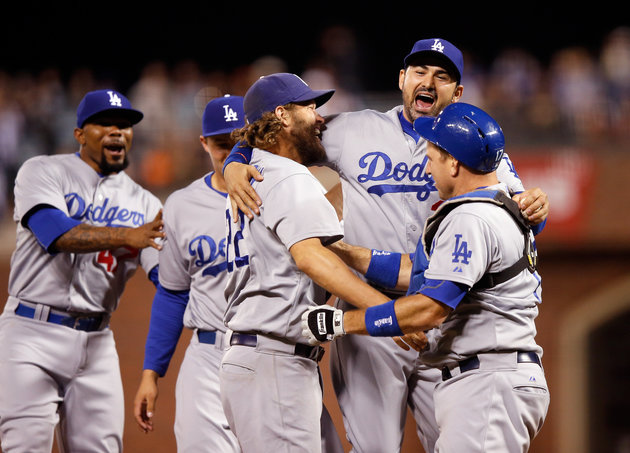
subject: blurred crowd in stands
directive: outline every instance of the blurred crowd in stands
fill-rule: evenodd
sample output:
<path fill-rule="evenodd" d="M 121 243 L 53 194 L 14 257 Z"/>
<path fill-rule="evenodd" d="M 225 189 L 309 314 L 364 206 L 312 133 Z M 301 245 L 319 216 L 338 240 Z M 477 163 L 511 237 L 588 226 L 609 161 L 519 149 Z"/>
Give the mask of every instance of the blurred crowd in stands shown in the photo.
<path fill-rule="evenodd" d="M 133 178 L 162 197 L 208 171 L 210 165 L 199 144 L 201 112 L 208 100 L 228 93 L 242 96 L 250 84 L 262 74 L 289 70 L 288 63 L 271 54 L 227 73 L 222 71 L 203 71 L 198 62 L 189 60 L 170 65 L 160 61 L 149 62 L 129 87 L 112 86 L 112 80 L 103 79 L 88 68 L 77 69 L 68 77 L 62 78 L 58 69 L 51 68 L 35 73 L 9 74 L 0 70 L 0 168 L 0 216 L 7 217 L 12 207 L 12 185 L 16 171 L 25 160 L 35 155 L 73 152 L 78 149 L 72 133 L 75 123 L 76 106 L 86 91 L 104 87 L 113 87 L 124 92 L 135 107 L 146 113 L 144 120 L 134 128 L 135 135 L 129 172 Z M 630 144 L 630 28 L 621 27 L 610 32 L 597 51 L 580 47 L 560 49 L 545 63 L 523 49 L 514 48 L 498 54 L 491 63 L 483 65 L 475 61 L 475 55 L 465 54 L 464 101 L 474 103 L 488 110 L 501 122 L 510 146 L 579 146 L 594 150 L 627 151 Z M 337 88 L 337 93 L 321 112 L 323 114 L 367 108 L 386 110 L 400 103 L 396 72 L 392 76 L 392 88 L 382 92 L 365 91 L 361 87 L 353 33 L 348 29 L 337 27 L 322 33 L 322 53 L 299 74 L 314 88 Z"/>

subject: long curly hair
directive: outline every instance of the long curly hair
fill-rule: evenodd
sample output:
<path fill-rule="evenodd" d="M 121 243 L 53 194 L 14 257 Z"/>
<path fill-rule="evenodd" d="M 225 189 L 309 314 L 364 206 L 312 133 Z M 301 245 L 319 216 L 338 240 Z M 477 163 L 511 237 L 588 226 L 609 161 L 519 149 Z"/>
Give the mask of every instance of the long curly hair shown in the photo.
<path fill-rule="evenodd" d="M 258 120 L 239 129 L 232 131 L 231 136 L 237 143 L 244 142 L 249 146 L 267 150 L 272 147 L 277 143 L 277 136 L 282 130 L 282 125 L 280 119 L 278 119 L 274 112 L 266 112 Z M 288 104 L 284 106 L 289 111 L 295 108 L 296 104 Z"/>

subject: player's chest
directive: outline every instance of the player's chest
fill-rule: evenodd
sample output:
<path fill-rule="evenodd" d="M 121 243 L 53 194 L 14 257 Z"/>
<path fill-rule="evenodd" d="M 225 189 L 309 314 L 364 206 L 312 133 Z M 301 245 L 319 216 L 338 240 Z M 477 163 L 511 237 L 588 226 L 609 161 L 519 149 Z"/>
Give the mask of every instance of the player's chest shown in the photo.
<path fill-rule="evenodd" d="M 77 180 L 67 182 L 64 187 L 63 194 L 69 216 L 77 220 L 99 226 L 123 226 L 134 227 L 139 226 L 147 222 L 146 208 L 143 197 L 134 195 L 132 189 L 124 184 L 117 184 L 113 181 L 104 178 L 96 182 Z"/>
<path fill-rule="evenodd" d="M 426 154 L 426 148 L 423 144 L 417 145 L 412 140 L 408 142 L 398 137 L 397 146 L 388 146 L 381 141 L 377 142 L 343 162 L 343 172 L 346 180 L 352 185 L 359 186 L 369 194 L 379 197 L 397 195 L 404 197 L 408 196 L 416 200 L 424 201 L 430 198 L 431 194 L 436 191 L 432 177 L 427 172 L 428 160 Z"/>
<path fill-rule="evenodd" d="M 173 231 L 176 238 L 177 236 L 176 246 L 180 249 L 179 253 L 188 259 L 192 269 L 200 270 L 205 269 L 210 264 L 225 260 L 226 234 L 226 202 L 225 198 L 210 197 L 206 195 L 206 199 L 194 200 L 179 200 L 174 212 L 167 212 L 168 231 Z"/>
<path fill-rule="evenodd" d="M 344 152 L 341 161 L 341 166 L 344 173 L 360 183 L 368 183 L 374 181 L 385 182 L 425 183 L 431 179 L 426 172 L 427 159 L 426 152 L 426 146 L 424 142 L 416 143 L 414 139 L 399 132 L 395 134 L 387 134 L 380 136 L 373 136 L 363 141 L 351 152 Z"/>

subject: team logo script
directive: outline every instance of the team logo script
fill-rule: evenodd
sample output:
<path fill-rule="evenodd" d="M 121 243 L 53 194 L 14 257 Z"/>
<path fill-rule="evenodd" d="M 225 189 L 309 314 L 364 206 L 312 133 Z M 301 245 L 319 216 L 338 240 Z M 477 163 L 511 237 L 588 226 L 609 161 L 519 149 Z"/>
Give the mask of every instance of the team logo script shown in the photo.
<path fill-rule="evenodd" d="M 418 200 L 423 201 L 427 199 L 431 193 L 436 191 L 432 177 L 426 173 L 427 156 L 422 161 L 411 164 L 404 162 L 395 162 L 384 152 L 376 151 L 367 153 L 359 158 L 358 166 L 365 171 L 357 176 L 358 183 L 374 183 L 367 189 L 368 193 L 380 196 L 392 193 L 415 193 Z"/>

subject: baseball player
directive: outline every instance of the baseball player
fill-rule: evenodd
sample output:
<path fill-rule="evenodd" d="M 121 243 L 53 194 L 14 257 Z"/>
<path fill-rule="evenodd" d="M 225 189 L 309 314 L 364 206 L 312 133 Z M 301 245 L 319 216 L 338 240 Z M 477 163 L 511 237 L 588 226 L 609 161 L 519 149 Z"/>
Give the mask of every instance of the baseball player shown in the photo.
<path fill-rule="evenodd" d="M 159 243 L 163 237 L 160 201 L 129 178 L 125 171 L 133 135 L 133 126 L 143 117 L 120 92 L 105 89 L 87 93 L 79 104 L 74 135 L 79 145 L 78 153 L 34 157 L 24 163 L 16 177 L 14 218 L 17 225 L 17 245 L 12 257 L 9 281 L 9 296 L 0 320 L 0 437 L 4 453 L 51 452 L 55 426 L 60 451 L 121 452 L 124 421 L 123 389 L 113 334 L 108 325 L 127 281 L 140 265 L 156 281 Z"/>
<path fill-rule="evenodd" d="M 404 332 L 437 328 L 437 345 L 422 361 L 441 370 L 441 382 L 435 387 L 434 400 L 439 433 L 434 452 L 463 452 L 484 453 L 525 452 L 543 424 L 549 404 L 549 395 L 541 361 L 542 349 L 535 341 L 535 320 L 541 300 L 541 279 L 537 272 L 534 237 L 517 204 L 509 198 L 507 185 L 499 183 L 495 171 L 504 153 L 504 136 L 497 122 L 479 108 L 468 104 L 456 103 L 446 107 L 436 118 L 417 118 L 414 124 L 416 130 L 429 142 L 427 172 L 433 176 L 440 197 L 446 200 L 427 221 L 417 255 L 425 252 L 430 258 L 419 287 L 410 288 L 407 296 L 364 310 L 349 310 L 310 308 L 303 316 L 304 335 L 314 344 L 349 333 L 377 336 L 400 335 Z"/>
<path fill-rule="evenodd" d="M 137 423 L 145 432 L 153 430 L 152 418 L 158 393 L 158 378 L 164 376 L 184 326 L 194 331 L 179 372 L 176 387 L 176 403 L 175 430 L 178 452 L 240 452 L 236 438 L 230 430 L 221 405 L 218 374 L 224 343 L 225 328 L 222 317 L 227 305 L 224 294 L 227 271 L 225 244 L 225 207 L 227 195 L 222 174 L 223 163 L 234 144 L 229 134 L 234 130 L 245 125 L 242 96 L 228 96 L 213 99 L 207 103 L 202 118 L 201 146 L 209 155 L 214 170 L 182 189 L 171 194 L 165 202 L 164 218 L 166 237 L 160 254 L 159 285 L 153 302 L 142 379 L 135 399 L 134 412 Z"/>
<path fill-rule="evenodd" d="M 230 222 L 233 215 L 229 201 L 226 216 L 228 232 L 227 254 L 228 280 L 225 292 L 228 305 L 224 318 L 227 328 L 228 348 L 223 357 L 220 373 L 221 397 L 229 424 L 239 440 L 243 452 L 291 451 L 292 452 L 321 452 L 321 435 L 322 391 L 318 365 L 323 349 L 309 346 L 302 336 L 300 315 L 306 308 L 326 303 L 326 291 L 339 295 L 360 306 L 364 300 L 384 301 L 388 298 L 361 280 L 325 245 L 342 237 L 342 230 L 334 208 L 326 199 L 323 187 L 305 166 L 322 158 L 324 152 L 319 137 L 323 119 L 315 110 L 332 96 L 334 91 L 313 91 L 298 76 L 288 73 L 279 73 L 259 78 L 244 96 L 244 107 L 248 123 L 237 138 L 253 146 L 252 162 L 265 176 L 264 181 L 254 183 L 254 188 L 267 199 L 259 217 L 248 219 L 239 214 L 239 223 Z"/>
<path fill-rule="evenodd" d="M 459 100 L 462 94 L 463 55 L 455 46 L 443 39 L 425 39 L 416 42 L 404 61 L 404 67 L 398 76 L 404 104 L 384 113 L 371 110 L 344 113 L 328 118 L 322 136 L 327 162 L 339 173 L 343 191 L 344 241 L 361 246 L 400 253 L 409 261 L 406 255 L 414 251 L 425 221 L 432 212 L 439 198 L 431 176 L 427 172 L 426 142 L 413 128 L 412 122 L 419 117 L 437 115 L 446 105 Z M 441 377 L 438 371 L 423 364 L 416 351 L 400 349 L 391 339 L 352 335 L 340 338 L 330 346 L 332 380 L 343 417 L 347 435 L 354 451 L 379 453 L 399 450 L 402 442 L 407 404 L 411 409 L 417 424 L 418 434 L 426 452 L 432 452 L 438 433 L 432 409 L 433 388 Z M 230 198 L 249 218 L 251 208 L 256 214 L 261 200 L 249 184 L 250 177 L 256 180 L 263 179 L 252 166 L 237 166 L 239 158 L 247 155 L 247 148 L 236 148 L 227 159 L 224 172 Z M 543 225 L 548 211 L 548 202 L 545 194 L 538 188 L 520 194 L 521 209 L 528 211 L 530 221 Z M 506 183 L 512 193 L 523 192 L 523 185 L 505 153 L 497 171 L 500 180 Z M 336 305 L 345 310 L 353 307 L 341 298 Z M 391 291 L 391 298 L 403 295 L 405 291 Z"/>

